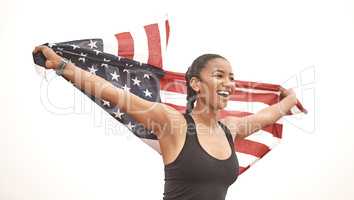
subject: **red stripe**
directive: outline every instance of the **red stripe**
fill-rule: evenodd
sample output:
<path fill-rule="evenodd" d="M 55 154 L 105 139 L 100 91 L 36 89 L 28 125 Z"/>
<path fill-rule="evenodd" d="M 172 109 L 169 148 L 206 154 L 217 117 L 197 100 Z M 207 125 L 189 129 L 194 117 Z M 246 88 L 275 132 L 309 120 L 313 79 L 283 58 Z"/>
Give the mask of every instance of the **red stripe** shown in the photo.
<path fill-rule="evenodd" d="M 246 166 L 248 167 L 239 167 L 239 171 L 238 175 L 242 174 L 243 172 L 247 170 L 250 166 Z"/>
<path fill-rule="evenodd" d="M 309 112 L 303 107 L 303 105 L 299 102 L 301 101 L 297 101 L 297 104 L 296 105 L 298 109 L 306 114 Z"/>
<path fill-rule="evenodd" d="M 270 151 L 269 147 L 261 143 L 245 139 L 241 140 L 236 140 L 235 144 L 234 144 L 236 151 L 242 153 L 249 154 L 256 157 L 260 158 L 268 152 Z"/>
<path fill-rule="evenodd" d="M 160 80 L 160 90 L 171 91 L 173 91 L 179 93 L 185 94 L 187 93 L 185 80 L 184 75 L 185 74 L 166 71 L 165 70 L 165 75 Z"/>
<path fill-rule="evenodd" d="M 282 129 L 283 125 L 278 123 L 274 123 L 262 128 L 262 130 L 272 134 L 274 137 L 281 138 L 282 136 Z M 227 116 L 234 116 L 239 117 L 246 116 L 252 114 L 252 113 L 237 111 L 227 111 L 223 110 L 221 113 L 221 117 L 223 118 Z M 163 102 L 165 104 L 172 107 L 181 113 L 185 113 L 186 107 L 172 104 L 171 103 Z"/>
<path fill-rule="evenodd" d="M 169 21 L 167 20 L 165 21 L 166 35 L 166 47 L 167 47 L 169 39 L 170 31 Z"/>
<path fill-rule="evenodd" d="M 282 133 L 283 125 L 278 123 L 274 123 L 272 124 L 271 124 L 267 126 L 262 128 L 262 130 L 266 131 L 273 134 L 273 136 L 278 138 L 282 138 Z"/>
<path fill-rule="evenodd" d="M 261 102 L 270 105 L 272 105 L 279 102 L 279 95 L 272 93 L 257 93 L 247 92 L 239 90 L 235 90 L 235 92 L 230 96 L 230 100 L 246 102 Z"/>
<path fill-rule="evenodd" d="M 149 53 L 148 63 L 157 67 L 161 68 L 162 66 L 162 60 L 161 47 L 160 34 L 158 24 L 152 24 L 144 26 L 148 41 L 148 45 Z"/>
<path fill-rule="evenodd" d="M 279 85 L 264 83 L 260 83 L 248 81 L 242 81 L 238 80 L 234 82 L 236 82 L 236 86 L 242 88 L 255 89 L 262 90 L 275 91 L 279 91 L 280 87 Z"/>
<path fill-rule="evenodd" d="M 118 45 L 118 56 L 121 56 L 129 59 L 133 59 L 134 55 L 134 42 L 132 36 L 129 32 L 123 32 L 115 35 L 116 39 L 117 37 Z"/>

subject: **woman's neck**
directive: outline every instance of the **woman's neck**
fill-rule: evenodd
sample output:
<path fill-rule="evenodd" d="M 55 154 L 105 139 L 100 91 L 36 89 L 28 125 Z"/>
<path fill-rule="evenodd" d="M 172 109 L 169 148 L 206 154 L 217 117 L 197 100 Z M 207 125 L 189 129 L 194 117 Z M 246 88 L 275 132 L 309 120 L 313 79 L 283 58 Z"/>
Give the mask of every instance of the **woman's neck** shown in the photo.
<path fill-rule="evenodd" d="M 198 121 L 209 127 L 214 128 L 216 128 L 218 125 L 219 111 L 214 109 L 207 105 L 202 103 L 201 101 L 197 101 L 195 108 L 192 110 L 191 114 L 196 117 L 197 117 Z"/>

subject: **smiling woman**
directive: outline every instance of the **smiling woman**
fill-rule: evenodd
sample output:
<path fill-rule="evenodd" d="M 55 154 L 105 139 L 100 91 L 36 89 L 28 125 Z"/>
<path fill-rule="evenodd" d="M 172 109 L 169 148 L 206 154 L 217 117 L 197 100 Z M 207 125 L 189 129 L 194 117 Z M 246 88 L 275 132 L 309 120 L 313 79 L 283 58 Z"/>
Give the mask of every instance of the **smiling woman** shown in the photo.
<path fill-rule="evenodd" d="M 232 135 L 227 127 L 217 120 L 217 115 L 219 111 L 226 107 L 229 96 L 234 90 L 233 77 L 231 66 L 227 60 L 220 55 L 212 54 L 205 54 L 196 59 L 186 73 L 187 87 L 187 108 L 185 116 L 188 128 L 186 128 L 183 122 L 181 135 L 177 140 L 177 148 L 174 149 L 173 158 L 169 159 L 165 168 L 165 184 L 164 199 L 200 199 L 221 200 L 225 198 L 228 188 L 237 178 L 237 172 L 239 167 L 234 148 Z M 195 109 L 194 107 L 195 101 L 197 101 Z"/>
<path fill-rule="evenodd" d="M 213 200 L 224 200 L 229 186 L 237 179 L 239 166 L 233 143 L 235 136 L 242 138 L 269 124 L 273 123 L 290 110 L 296 104 L 296 97 L 292 90 L 284 92 L 285 97 L 278 103 L 266 108 L 255 114 L 240 118 L 232 117 L 220 118 L 219 114 L 226 106 L 230 95 L 234 90 L 232 67 L 224 57 L 216 54 L 206 54 L 198 57 L 189 68 L 186 74 L 187 86 L 187 109 L 184 115 L 172 107 L 161 103 L 148 101 L 121 88 L 116 87 L 99 76 L 86 71 L 67 61 L 57 54 L 51 48 L 44 46 L 35 47 L 34 53 L 43 52 L 46 68 L 55 70 L 61 75 L 72 82 L 86 93 L 105 100 L 129 115 L 135 120 L 146 128 L 151 129 L 158 138 L 165 169 L 165 181 L 164 200 L 194 199 Z"/>

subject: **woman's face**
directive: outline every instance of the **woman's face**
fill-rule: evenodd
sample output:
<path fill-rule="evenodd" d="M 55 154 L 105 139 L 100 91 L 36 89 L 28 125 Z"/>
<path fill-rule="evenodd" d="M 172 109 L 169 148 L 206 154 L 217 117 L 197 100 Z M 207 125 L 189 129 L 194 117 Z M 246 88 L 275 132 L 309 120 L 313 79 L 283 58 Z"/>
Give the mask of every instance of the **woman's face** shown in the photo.
<path fill-rule="evenodd" d="M 234 82 L 233 84 L 234 77 L 230 63 L 226 60 L 221 58 L 216 58 L 208 61 L 206 66 L 201 70 L 200 75 L 200 80 L 197 86 L 199 87 L 198 100 L 202 101 L 206 108 L 211 109 L 215 111 L 224 109 L 227 105 L 229 99 L 234 90 Z"/>

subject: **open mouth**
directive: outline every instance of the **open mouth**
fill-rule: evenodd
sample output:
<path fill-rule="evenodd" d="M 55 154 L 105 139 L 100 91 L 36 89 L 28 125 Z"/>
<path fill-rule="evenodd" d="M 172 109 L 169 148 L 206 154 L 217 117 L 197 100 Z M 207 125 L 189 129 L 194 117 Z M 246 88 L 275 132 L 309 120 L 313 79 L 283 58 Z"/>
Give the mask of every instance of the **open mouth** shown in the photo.
<path fill-rule="evenodd" d="M 218 90 L 217 93 L 219 95 L 223 97 L 227 97 L 231 94 L 227 91 Z"/>

